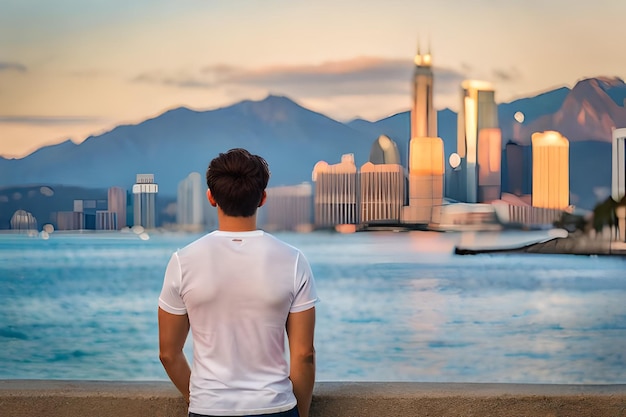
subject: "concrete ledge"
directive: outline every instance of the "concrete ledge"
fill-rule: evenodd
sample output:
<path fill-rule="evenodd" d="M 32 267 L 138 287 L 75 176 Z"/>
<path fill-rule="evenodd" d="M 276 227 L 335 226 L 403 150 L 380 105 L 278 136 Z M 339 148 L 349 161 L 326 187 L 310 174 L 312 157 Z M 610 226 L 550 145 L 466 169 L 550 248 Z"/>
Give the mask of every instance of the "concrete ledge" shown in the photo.
<path fill-rule="evenodd" d="M 310 417 L 401 417 L 405 416 L 504 417 L 626 417 L 626 385 L 534 385 L 498 384 L 390 383 L 319 382 L 316 386 Z M 41 416 L 55 417 L 94 416 L 101 417 L 186 416 L 186 405 L 174 387 L 167 382 L 44 381 L 40 380 L 0 380 L 0 416 L 12 417 Z"/>

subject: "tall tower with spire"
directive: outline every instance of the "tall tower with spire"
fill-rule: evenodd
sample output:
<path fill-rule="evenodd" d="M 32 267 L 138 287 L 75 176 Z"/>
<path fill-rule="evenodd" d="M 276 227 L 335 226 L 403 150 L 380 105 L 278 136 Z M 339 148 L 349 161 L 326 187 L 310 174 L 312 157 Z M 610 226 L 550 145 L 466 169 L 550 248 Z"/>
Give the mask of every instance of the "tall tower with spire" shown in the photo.
<path fill-rule="evenodd" d="M 421 53 L 419 44 L 417 53 L 414 59 L 415 66 L 414 70 L 413 81 L 411 117 L 411 139 L 417 137 L 437 137 L 437 121 L 433 103 L 433 81 L 432 60 L 430 50 L 425 54 Z"/>
<path fill-rule="evenodd" d="M 415 64 L 413 80 L 413 102 L 411 112 L 411 135 L 409 143 L 408 180 L 408 206 L 403 207 L 401 218 L 401 222 L 412 224 L 424 224 L 439 223 L 440 209 L 443 200 L 444 158 L 443 142 L 437 135 L 436 114 L 433 103 L 433 75 L 430 49 L 426 54 L 422 54 L 418 44 L 418 50 L 414 60 Z"/>

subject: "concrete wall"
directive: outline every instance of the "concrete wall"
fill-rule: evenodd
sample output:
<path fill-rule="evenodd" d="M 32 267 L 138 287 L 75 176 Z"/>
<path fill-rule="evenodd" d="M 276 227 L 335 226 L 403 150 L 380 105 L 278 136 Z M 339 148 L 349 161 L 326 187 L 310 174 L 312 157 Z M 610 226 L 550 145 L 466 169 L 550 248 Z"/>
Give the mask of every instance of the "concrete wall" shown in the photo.
<path fill-rule="evenodd" d="M 626 417 L 626 385 L 529 385 L 507 384 L 450 384 L 428 383 L 352 383 L 322 382 L 316 384 L 311 413 L 311 417 L 382 417 L 424 416 L 435 417 L 443 416 L 466 417 Z M 42 381 L 38 380 L 0 380 L 0 417 L 30 417 L 34 416 L 59 417 L 89 416 L 106 417 L 152 417 L 186 416 L 186 407 L 182 398 L 169 382 Z"/>

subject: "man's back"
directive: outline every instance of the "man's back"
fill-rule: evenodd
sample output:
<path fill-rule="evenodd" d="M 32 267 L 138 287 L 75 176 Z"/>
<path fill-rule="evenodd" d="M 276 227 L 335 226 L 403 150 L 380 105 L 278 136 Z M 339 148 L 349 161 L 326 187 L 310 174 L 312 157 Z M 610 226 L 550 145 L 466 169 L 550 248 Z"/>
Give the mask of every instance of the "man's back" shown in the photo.
<path fill-rule="evenodd" d="M 159 302 L 161 308 L 173 314 L 188 314 L 194 341 L 194 356 L 190 388 L 190 411 L 201 414 L 222 414 L 243 411 L 249 414 L 257 414 L 284 411 L 294 407 L 296 403 L 289 377 L 289 368 L 285 356 L 285 325 L 289 313 L 304 311 L 312 307 L 317 301 L 309 264 L 298 250 L 259 230 L 242 232 L 216 231 L 201 238 L 174 254 L 167 268 L 164 287 Z"/>

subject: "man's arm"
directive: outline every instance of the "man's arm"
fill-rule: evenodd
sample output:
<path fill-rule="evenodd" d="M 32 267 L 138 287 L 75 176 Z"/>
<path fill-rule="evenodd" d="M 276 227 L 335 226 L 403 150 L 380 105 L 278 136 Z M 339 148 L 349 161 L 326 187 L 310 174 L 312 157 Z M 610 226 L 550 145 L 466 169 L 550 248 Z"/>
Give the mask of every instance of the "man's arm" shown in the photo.
<path fill-rule="evenodd" d="M 308 417 L 311 402 L 315 379 L 315 361 L 314 338 L 315 316 L 315 307 L 301 312 L 289 314 L 286 325 L 288 337 L 290 353 L 290 378 L 292 382 L 294 394 L 297 400 L 297 406 L 300 417 Z"/>
<path fill-rule="evenodd" d="M 158 313 L 159 341 L 159 357 L 169 377 L 178 390 L 181 392 L 188 404 L 189 402 L 189 396 L 190 370 L 189 365 L 183 352 L 183 348 L 189 331 L 189 324 L 188 315 L 177 315 L 169 313 L 159 308 Z"/>

